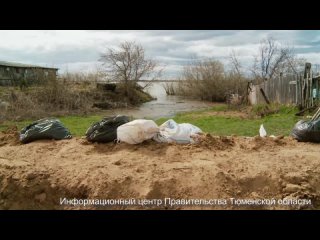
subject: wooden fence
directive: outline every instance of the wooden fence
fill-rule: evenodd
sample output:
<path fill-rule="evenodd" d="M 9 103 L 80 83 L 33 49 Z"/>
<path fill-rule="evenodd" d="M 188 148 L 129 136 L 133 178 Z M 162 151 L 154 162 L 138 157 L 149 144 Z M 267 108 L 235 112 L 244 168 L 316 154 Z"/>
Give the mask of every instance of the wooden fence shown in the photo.
<path fill-rule="evenodd" d="M 319 83 L 320 77 L 312 77 L 312 72 L 306 74 L 293 74 L 281 75 L 277 77 L 263 82 L 257 85 L 250 84 L 251 92 L 250 90 L 249 99 L 252 104 L 262 104 L 267 102 L 263 94 L 264 93 L 268 100 L 273 103 L 290 104 L 301 106 L 302 108 L 306 108 L 314 106 L 319 99 Z"/>

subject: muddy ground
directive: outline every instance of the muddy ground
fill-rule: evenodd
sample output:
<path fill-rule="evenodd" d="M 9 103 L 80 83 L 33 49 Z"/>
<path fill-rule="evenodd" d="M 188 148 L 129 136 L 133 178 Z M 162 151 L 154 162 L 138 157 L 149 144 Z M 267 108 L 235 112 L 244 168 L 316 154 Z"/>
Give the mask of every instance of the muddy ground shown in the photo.
<path fill-rule="evenodd" d="M 81 138 L 57 141 L 51 140 L 43 140 L 23 145 L 19 143 L 17 129 L 12 129 L 0 133 L 0 209 L 318 209 L 320 205 L 320 165 L 319 144 L 307 143 L 300 143 L 289 137 L 277 138 L 215 137 L 207 134 L 203 136 L 198 144 L 190 145 L 162 144 L 148 141 L 138 145 L 130 145 L 122 143 L 92 144 Z M 70 200 L 79 199 L 159 199 L 214 199 L 226 200 L 226 204 L 198 205 L 179 205 L 175 204 L 149 205 L 106 206 L 92 205 L 87 206 L 60 204 L 63 198 Z M 301 205 L 285 205 L 281 204 L 271 205 L 242 205 L 232 204 L 230 198 L 238 199 L 296 199 L 308 199 L 313 204 Z"/>

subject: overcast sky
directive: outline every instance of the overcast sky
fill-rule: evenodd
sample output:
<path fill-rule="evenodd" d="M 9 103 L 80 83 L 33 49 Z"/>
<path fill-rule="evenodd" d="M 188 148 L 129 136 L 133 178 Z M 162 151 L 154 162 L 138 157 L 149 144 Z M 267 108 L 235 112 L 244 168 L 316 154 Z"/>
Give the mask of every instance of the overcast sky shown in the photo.
<path fill-rule="evenodd" d="M 189 61 L 192 56 L 199 58 L 212 57 L 227 63 L 230 52 L 234 49 L 236 53 L 245 66 L 249 66 L 252 62 L 254 53 L 256 54 L 260 40 L 268 36 L 271 36 L 284 43 L 293 45 L 298 55 L 304 57 L 312 63 L 320 63 L 320 31 L 302 30 L 296 31 L 288 30 L 284 31 L 248 30 L 157 30 L 129 31 L 87 30 L 81 31 L 77 30 L 41 31 L 0 31 L 0 61 L 10 61 L 34 64 L 60 68 L 59 72 L 92 71 L 96 70 L 100 64 L 98 61 L 100 53 L 109 47 L 115 47 L 122 41 L 135 41 L 145 47 L 147 56 L 155 59 L 165 66 L 165 78 L 175 78 L 179 73 L 181 67 Z"/>

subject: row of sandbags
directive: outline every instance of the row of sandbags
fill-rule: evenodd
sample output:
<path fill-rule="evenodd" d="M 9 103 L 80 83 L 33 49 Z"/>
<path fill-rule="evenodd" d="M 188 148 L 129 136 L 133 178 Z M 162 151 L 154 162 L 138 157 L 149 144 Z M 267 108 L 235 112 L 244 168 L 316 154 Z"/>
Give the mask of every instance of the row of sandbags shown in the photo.
<path fill-rule="evenodd" d="M 149 139 L 152 139 L 158 142 L 168 143 L 172 142 L 181 143 L 194 143 L 198 134 L 202 132 L 201 129 L 191 124 L 187 123 L 178 124 L 174 120 L 170 119 L 158 127 L 154 121 L 150 120 L 141 119 L 130 121 L 129 117 L 120 115 L 116 116 L 103 118 L 102 120 L 91 125 L 85 134 L 88 141 L 93 142 L 100 142 L 102 143 L 116 141 L 125 142 L 131 144 L 137 144 Z M 20 141 L 23 143 L 28 143 L 36 140 L 45 139 L 56 139 L 54 140 L 69 139 L 72 137 L 70 131 L 57 119 L 42 119 L 34 122 L 21 130 L 20 135 Z M 320 119 L 310 121 L 300 121 L 294 126 L 291 135 L 299 141 L 320 142 Z M 262 137 L 266 136 L 266 132 L 262 124 L 259 131 Z"/>
<path fill-rule="evenodd" d="M 110 142 L 117 140 L 119 142 L 125 142 L 131 144 L 137 144 L 147 140 L 152 139 L 158 142 L 168 143 L 172 142 L 181 143 L 195 143 L 194 137 L 201 133 L 201 129 L 191 124 L 187 123 L 178 124 L 173 120 L 171 119 L 159 126 L 152 120 L 139 119 L 130 121 L 129 117 L 118 115 L 119 116 L 108 117 L 104 118 L 100 121 L 93 124 L 89 127 L 85 134 L 88 141 L 93 142 L 99 142 L 103 143 Z M 41 119 L 41 120 L 34 122 L 23 129 L 20 134 L 20 140 L 22 143 L 26 143 L 41 139 L 56 139 L 54 140 L 69 139 L 72 137 L 70 131 L 57 119 Z"/>

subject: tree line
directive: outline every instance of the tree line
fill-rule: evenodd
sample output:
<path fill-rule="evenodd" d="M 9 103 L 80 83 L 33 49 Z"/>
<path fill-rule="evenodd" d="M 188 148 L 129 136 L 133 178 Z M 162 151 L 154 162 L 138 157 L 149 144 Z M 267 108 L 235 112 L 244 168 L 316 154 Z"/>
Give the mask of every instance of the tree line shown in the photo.
<path fill-rule="evenodd" d="M 258 51 L 253 57 L 252 65 L 246 68 L 234 50 L 232 50 L 229 56 L 228 70 L 221 61 L 213 58 L 201 59 L 201 60 L 194 58 L 188 64 L 184 66 L 178 78 L 178 83 L 165 83 L 164 87 L 168 94 L 177 94 L 212 101 L 225 101 L 228 94 L 236 94 L 240 96 L 245 96 L 248 82 L 254 80 L 258 82 L 268 81 L 282 73 L 299 73 L 303 68 L 306 60 L 297 56 L 293 47 L 287 44 L 283 44 L 270 37 L 261 40 Z M 145 50 L 141 45 L 135 42 L 122 42 L 117 49 L 113 48 L 108 48 L 101 56 L 99 60 L 102 62 L 104 77 L 109 81 L 116 81 L 124 87 L 126 96 L 130 95 L 131 89 L 136 88 L 138 80 L 145 79 L 151 80 L 159 79 L 162 75 L 164 70 L 156 60 L 146 57 Z"/>

